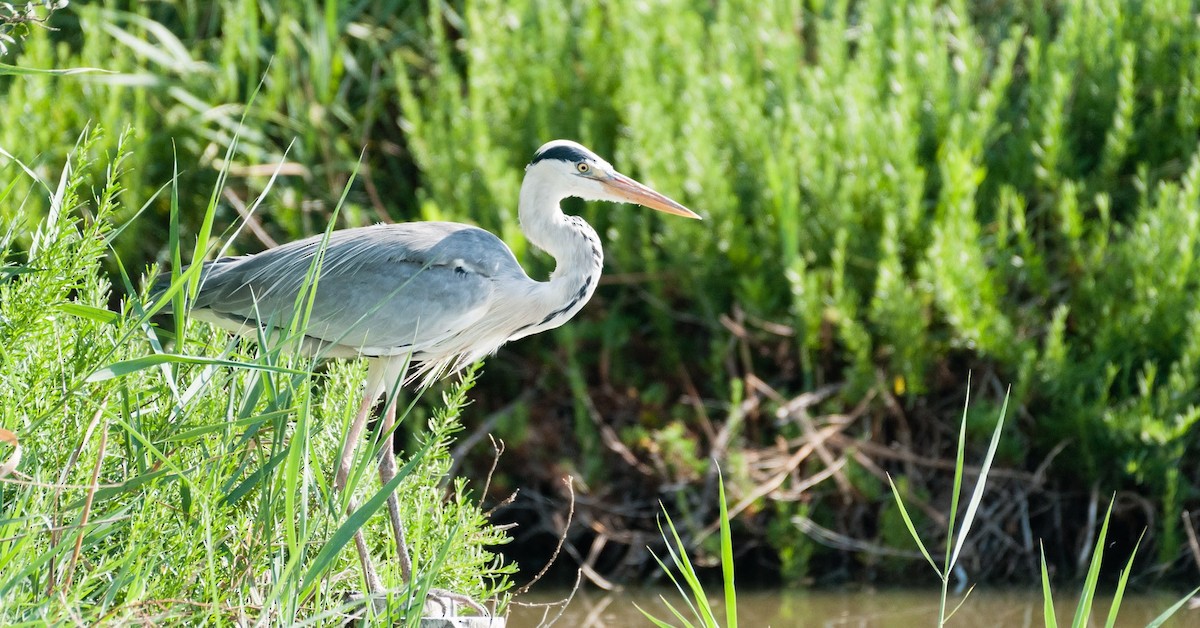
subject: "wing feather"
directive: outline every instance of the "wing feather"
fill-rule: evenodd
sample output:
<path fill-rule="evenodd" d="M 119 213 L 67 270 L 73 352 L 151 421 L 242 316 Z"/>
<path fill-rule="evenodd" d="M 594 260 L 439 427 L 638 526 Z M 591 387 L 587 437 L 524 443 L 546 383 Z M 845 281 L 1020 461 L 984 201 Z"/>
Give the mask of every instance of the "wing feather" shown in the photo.
<path fill-rule="evenodd" d="M 332 232 L 326 247 L 306 335 L 369 355 L 385 355 L 432 346 L 470 327 L 490 310 L 498 280 L 527 278 L 507 246 L 488 231 L 455 223 L 422 222 L 349 229 Z M 194 308 L 240 326 L 257 319 L 279 328 L 290 324 L 312 263 L 322 248 L 320 235 L 250 256 L 217 260 L 206 267 Z"/>

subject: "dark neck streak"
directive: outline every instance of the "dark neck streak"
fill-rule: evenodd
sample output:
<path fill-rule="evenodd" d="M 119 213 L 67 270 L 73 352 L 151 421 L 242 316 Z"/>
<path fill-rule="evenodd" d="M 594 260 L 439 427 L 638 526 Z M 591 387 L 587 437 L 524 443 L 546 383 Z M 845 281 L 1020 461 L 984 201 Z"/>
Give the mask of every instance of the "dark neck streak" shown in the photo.
<path fill-rule="evenodd" d="M 541 186 L 527 184 L 522 187 L 520 209 L 521 226 L 529 242 L 553 256 L 558 264 L 548 281 L 535 283 L 530 295 L 530 322 L 514 332 L 511 340 L 557 327 L 571 318 L 590 298 L 594 292 L 602 270 L 603 254 L 598 235 L 581 217 L 564 215 L 559 206 L 560 199 L 542 192 Z"/>

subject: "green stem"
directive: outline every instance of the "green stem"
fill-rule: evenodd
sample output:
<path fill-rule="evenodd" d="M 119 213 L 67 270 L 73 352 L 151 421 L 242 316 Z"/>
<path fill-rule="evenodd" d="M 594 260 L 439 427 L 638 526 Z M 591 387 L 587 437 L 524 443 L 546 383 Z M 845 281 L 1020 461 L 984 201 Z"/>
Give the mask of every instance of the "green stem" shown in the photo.
<path fill-rule="evenodd" d="M 946 570 L 941 578 L 942 582 L 942 586 L 939 609 L 939 628 L 945 625 L 946 619 L 946 602 L 948 595 L 948 584 L 950 572 Z"/>

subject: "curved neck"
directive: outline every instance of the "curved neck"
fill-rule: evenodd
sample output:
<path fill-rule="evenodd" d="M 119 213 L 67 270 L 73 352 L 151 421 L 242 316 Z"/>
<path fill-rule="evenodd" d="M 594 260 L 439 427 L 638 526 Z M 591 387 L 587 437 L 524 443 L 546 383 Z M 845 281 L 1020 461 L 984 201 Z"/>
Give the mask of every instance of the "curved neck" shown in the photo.
<path fill-rule="evenodd" d="M 603 266 L 603 254 L 598 234 L 579 216 L 566 216 L 559 206 L 564 195 L 553 190 L 534 172 L 528 172 L 522 185 L 519 206 L 519 222 L 527 240 L 536 247 L 549 253 L 556 261 L 556 267 L 547 282 L 534 282 L 529 295 L 531 309 L 538 317 L 517 333 L 513 339 L 560 326 L 574 315 L 589 300 L 595 289 Z"/>

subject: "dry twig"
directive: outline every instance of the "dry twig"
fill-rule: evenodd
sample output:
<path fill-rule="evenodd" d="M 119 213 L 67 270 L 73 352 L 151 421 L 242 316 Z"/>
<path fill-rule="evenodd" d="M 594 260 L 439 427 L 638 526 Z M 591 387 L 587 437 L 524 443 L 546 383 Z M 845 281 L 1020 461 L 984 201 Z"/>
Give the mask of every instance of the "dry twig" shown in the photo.
<path fill-rule="evenodd" d="M 554 563 L 563 547 L 567 537 L 574 514 L 575 508 L 575 497 L 572 479 L 569 475 L 563 481 L 566 486 L 570 498 L 569 503 L 569 509 L 567 515 L 567 520 L 560 535 L 555 549 L 550 558 L 540 571 L 526 584 L 516 591 L 515 595 L 520 595 L 528 592 L 532 586 L 542 578 L 549 570 Z"/>
<path fill-rule="evenodd" d="M 66 578 L 62 588 L 70 588 L 73 578 L 73 573 L 82 548 L 82 543 L 88 523 L 97 487 L 97 482 L 106 450 L 107 442 L 107 419 L 100 430 L 100 439 L 96 461 L 91 474 L 91 486 L 86 495 L 80 520 L 75 545 L 66 572 Z"/>
<path fill-rule="evenodd" d="M 86 446 L 100 421 L 107 406 L 108 397 L 105 397 L 101 402 L 79 443 L 70 456 L 60 473 L 58 485 L 65 485 L 67 477 L 78 461 L 79 457 Z M 53 593 L 57 579 L 55 565 L 53 561 L 49 565 L 47 576 L 47 595 Z M 51 547 L 57 546 L 62 536 L 60 526 L 56 526 L 57 531 L 51 531 Z M 61 497 L 62 489 L 58 488 L 55 492 L 52 502 L 57 510 L 57 505 Z M 88 484 L 88 490 L 93 491 L 95 485 L 94 481 Z"/>
<path fill-rule="evenodd" d="M 1190 511 L 1184 510 L 1181 516 L 1183 520 L 1185 532 L 1188 540 L 1188 544 L 1194 561 L 1199 568 L 1200 566 L 1200 543 L 1197 539 L 1197 536 Z"/>

